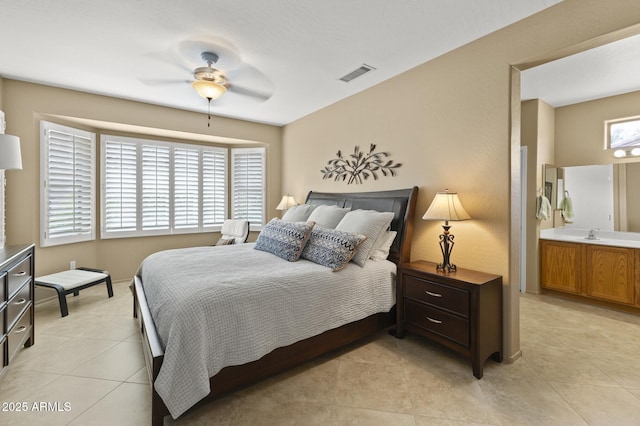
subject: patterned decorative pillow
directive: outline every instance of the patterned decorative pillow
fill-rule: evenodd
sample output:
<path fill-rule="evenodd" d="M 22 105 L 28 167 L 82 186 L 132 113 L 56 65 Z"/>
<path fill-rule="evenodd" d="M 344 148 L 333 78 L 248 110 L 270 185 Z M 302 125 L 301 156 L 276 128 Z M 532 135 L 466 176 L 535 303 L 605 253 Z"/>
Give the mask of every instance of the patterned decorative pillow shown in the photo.
<path fill-rule="evenodd" d="M 253 248 L 264 251 L 269 252 L 289 261 L 297 261 L 301 254 L 315 224 L 314 222 L 284 222 L 278 218 L 274 218 L 266 225 L 260 233 Z"/>
<path fill-rule="evenodd" d="M 358 250 L 361 244 L 365 241 L 367 237 L 363 235 L 326 228 L 316 225 L 313 229 L 310 237 L 302 253 L 301 257 L 321 265 L 329 267 L 335 272 L 345 267 Z"/>

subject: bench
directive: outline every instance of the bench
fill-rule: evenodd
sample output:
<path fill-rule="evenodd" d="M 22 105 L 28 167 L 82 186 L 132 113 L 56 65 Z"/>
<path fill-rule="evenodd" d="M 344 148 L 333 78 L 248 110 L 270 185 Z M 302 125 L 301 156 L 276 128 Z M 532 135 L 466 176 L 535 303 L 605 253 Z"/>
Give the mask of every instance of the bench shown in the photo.
<path fill-rule="evenodd" d="M 68 311 L 66 295 L 73 293 L 75 297 L 79 295 L 79 291 L 104 282 L 107 287 L 108 297 L 113 297 L 113 292 L 111 278 L 107 271 L 91 268 L 81 267 L 76 269 L 68 270 L 35 278 L 35 284 L 39 286 L 50 288 L 56 291 L 57 293 L 60 306 L 61 316 L 64 317 L 68 315 Z"/>

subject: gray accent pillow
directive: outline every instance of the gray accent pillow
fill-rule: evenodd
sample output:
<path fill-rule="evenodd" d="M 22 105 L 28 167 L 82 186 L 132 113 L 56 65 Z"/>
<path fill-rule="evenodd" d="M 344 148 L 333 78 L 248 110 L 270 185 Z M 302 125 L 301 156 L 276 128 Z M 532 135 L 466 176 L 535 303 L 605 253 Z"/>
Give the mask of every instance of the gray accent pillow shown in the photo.
<path fill-rule="evenodd" d="M 310 237 L 306 245 L 303 250 L 301 257 L 316 263 L 330 268 L 334 271 L 342 270 L 357 252 L 359 246 L 366 240 L 366 236 L 327 228 L 316 225 L 313 229 Z"/>
<path fill-rule="evenodd" d="M 296 205 L 288 209 L 282 217 L 282 221 L 289 222 L 306 222 L 316 206 L 307 204 L 302 204 L 300 205 Z"/>
<path fill-rule="evenodd" d="M 338 224 L 350 210 L 349 208 L 343 208 L 333 205 L 318 205 L 309 216 L 308 220 L 313 222 L 325 228 L 335 229 Z"/>
<path fill-rule="evenodd" d="M 254 248 L 263 251 L 269 252 L 289 261 L 297 261 L 301 254 L 314 226 L 314 222 L 284 222 L 278 218 L 274 218 L 265 226 L 258 236 Z"/>
<path fill-rule="evenodd" d="M 394 216 L 393 212 L 380 212 L 372 210 L 355 210 L 346 214 L 337 226 L 336 230 L 355 233 L 364 235 L 368 238 L 362 244 L 351 261 L 363 267 L 376 241 L 381 234 L 387 231 Z"/>

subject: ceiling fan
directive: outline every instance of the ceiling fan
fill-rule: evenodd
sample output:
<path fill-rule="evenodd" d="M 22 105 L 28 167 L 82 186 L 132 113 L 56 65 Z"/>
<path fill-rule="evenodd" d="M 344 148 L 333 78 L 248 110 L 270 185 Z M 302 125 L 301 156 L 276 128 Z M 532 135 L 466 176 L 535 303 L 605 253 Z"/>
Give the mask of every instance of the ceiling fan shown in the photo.
<path fill-rule="evenodd" d="M 201 55 L 202 59 L 207 63 L 207 67 L 199 67 L 194 70 L 194 76 L 195 80 L 191 84 L 198 93 L 201 96 L 209 101 L 217 99 L 225 93 L 230 86 L 227 78 L 223 72 L 211 66 L 218 61 L 219 56 L 213 52 L 203 52 Z"/>
<path fill-rule="evenodd" d="M 152 55 L 166 64 L 170 64 L 190 73 L 193 78 L 185 79 L 179 79 L 145 78 L 140 80 L 147 85 L 160 85 L 189 83 L 200 96 L 208 100 L 208 109 L 210 118 L 211 102 L 223 97 L 216 103 L 221 107 L 228 103 L 240 102 L 239 96 L 250 102 L 264 102 L 272 96 L 274 89 L 273 84 L 269 78 L 256 68 L 243 61 L 235 48 L 229 43 L 222 39 L 209 37 L 205 39 L 184 40 L 175 48 Z M 194 68 L 200 61 L 204 61 L 207 65 Z"/>
<path fill-rule="evenodd" d="M 218 61 L 219 55 L 214 52 L 206 51 L 201 53 L 201 57 L 207 64 L 207 66 L 195 68 L 193 75 L 195 80 L 191 82 L 192 86 L 200 96 L 208 100 L 208 118 L 210 122 L 210 107 L 211 101 L 219 98 L 228 91 L 255 98 L 262 101 L 269 99 L 271 95 L 251 90 L 235 84 L 231 84 L 224 72 L 212 66 Z M 208 122 L 208 128 L 211 123 Z"/>

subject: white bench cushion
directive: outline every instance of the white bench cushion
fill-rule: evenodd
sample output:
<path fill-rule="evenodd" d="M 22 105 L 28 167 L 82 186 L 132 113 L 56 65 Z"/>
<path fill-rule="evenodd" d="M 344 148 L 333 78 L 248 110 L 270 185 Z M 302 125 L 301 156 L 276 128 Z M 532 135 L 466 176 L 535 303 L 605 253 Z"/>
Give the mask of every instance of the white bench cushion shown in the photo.
<path fill-rule="evenodd" d="M 68 290 L 96 281 L 102 279 L 106 279 L 108 275 L 103 273 L 81 270 L 76 269 L 74 270 L 68 270 L 48 275 L 37 277 L 35 281 L 44 283 L 60 285 L 62 287 L 66 290 Z"/>

